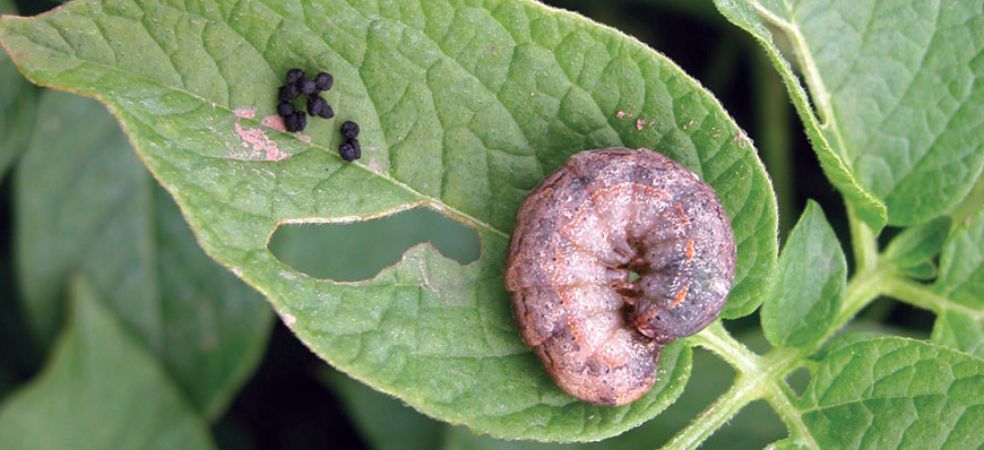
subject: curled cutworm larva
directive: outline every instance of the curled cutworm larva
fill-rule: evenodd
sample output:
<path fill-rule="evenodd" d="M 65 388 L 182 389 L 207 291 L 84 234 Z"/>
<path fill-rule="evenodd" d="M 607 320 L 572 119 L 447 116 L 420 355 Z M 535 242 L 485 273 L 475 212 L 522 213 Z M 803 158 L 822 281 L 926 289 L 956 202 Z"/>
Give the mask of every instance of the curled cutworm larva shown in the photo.
<path fill-rule="evenodd" d="M 637 400 L 654 385 L 660 349 L 672 340 L 699 332 L 718 316 L 731 288 L 735 272 L 736 249 L 730 222 L 713 190 L 685 167 L 654 151 L 613 148 L 579 152 L 529 194 L 517 213 L 517 224 L 511 240 L 504 282 L 512 297 L 515 317 L 523 337 L 540 358 L 549 374 L 564 391 L 582 400 L 601 405 L 621 405 Z"/>

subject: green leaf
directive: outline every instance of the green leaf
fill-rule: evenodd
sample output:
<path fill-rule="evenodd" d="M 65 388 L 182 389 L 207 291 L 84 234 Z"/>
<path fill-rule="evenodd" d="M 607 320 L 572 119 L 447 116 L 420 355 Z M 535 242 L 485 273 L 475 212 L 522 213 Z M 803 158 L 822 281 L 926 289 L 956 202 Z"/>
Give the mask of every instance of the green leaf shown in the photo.
<path fill-rule="evenodd" d="M 36 89 L 30 85 L 18 71 L 6 53 L 0 53 L 0 180 L 2 180 L 8 168 L 25 149 L 35 119 L 36 97 Z M 7 0 L 0 0 L 0 14 L 16 14 L 15 5 Z"/>
<path fill-rule="evenodd" d="M 958 225 L 944 245 L 940 262 L 940 271 L 933 289 L 937 293 L 944 298 L 935 301 L 938 317 L 933 332 L 933 340 L 960 350 L 984 357 L 984 208 L 980 208 L 973 216 L 968 217 L 964 223 Z"/>
<path fill-rule="evenodd" d="M 980 208 L 973 216 L 968 217 L 964 223 L 958 225 L 945 243 L 941 257 L 940 266 L 940 273 L 935 288 L 937 292 L 963 304 L 979 308 L 984 308 L 984 242 L 984 208 Z"/>
<path fill-rule="evenodd" d="M 77 272 L 85 276 L 100 299 L 157 355 L 198 408 L 209 418 L 216 418 L 259 361 L 268 337 L 272 314 L 258 294 L 203 254 L 171 198 L 160 189 L 133 153 L 115 121 L 98 102 L 69 94 L 46 92 L 39 104 L 44 111 L 29 149 L 16 172 L 18 266 L 25 310 L 33 328 L 43 339 L 50 339 L 59 327 L 63 290 L 68 279 Z"/>
<path fill-rule="evenodd" d="M 984 314 L 979 309 L 975 313 L 957 310 L 945 309 L 937 314 L 937 319 L 933 327 L 932 338 L 934 342 L 984 358 Z"/>
<path fill-rule="evenodd" d="M 762 326 L 766 337 L 776 347 L 810 348 L 826 335 L 840 309 L 840 304 L 846 284 L 847 267 L 845 257 L 839 241 L 826 219 L 820 206 L 811 200 L 807 205 L 799 221 L 793 229 L 782 251 L 779 261 L 779 279 L 770 296 L 765 300 L 762 310 Z"/>
<path fill-rule="evenodd" d="M 822 359 L 799 405 L 803 421 L 820 448 L 852 449 L 863 448 L 978 448 L 984 444 L 984 435 L 979 432 L 984 423 L 984 363 L 981 359 L 923 342 L 903 338 L 889 337 L 854 342 L 833 350 Z"/>
<path fill-rule="evenodd" d="M 772 31 L 757 13 L 763 8 L 756 1 L 742 0 L 715 0 L 715 4 L 723 15 L 732 23 L 749 33 L 761 44 L 785 83 L 791 99 L 804 125 L 806 133 L 817 155 L 822 169 L 829 180 L 844 196 L 859 217 L 877 233 L 887 223 L 888 215 L 884 202 L 859 181 L 845 155 L 832 145 L 824 131 L 829 125 L 822 122 L 815 113 L 807 93 L 796 74 L 778 47 L 778 38 L 773 36 Z"/>
<path fill-rule="evenodd" d="M 31 81 L 98 97 L 118 115 L 145 163 L 178 202 L 205 251 L 265 294 L 298 337 L 330 364 L 432 416 L 501 437 L 572 441 L 601 439 L 632 428 L 662 411 L 681 391 L 689 370 L 690 350 L 675 346 L 664 351 L 658 387 L 638 402 L 619 408 L 591 407 L 560 392 L 518 336 L 501 278 L 515 210 L 528 191 L 577 151 L 608 146 L 653 147 L 684 164 L 715 188 L 732 220 L 738 244 L 737 279 L 724 315 L 735 318 L 756 309 L 772 276 L 777 251 L 775 197 L 751 143 L 714 98 L 669 60 L 629 37 L 575 15 L 524 0 L 492 1 L 478 6 L 426 1 L 382 2 L 330 0 L 259 1 L 219 0 L 206 4 L 78 0 L 37 19 L 4 19 L 0 24 L 0 39 Z M 279 223 L 348 222 L 386 215 L 422 204 L 476 229 L 482 242 L 480 260 L 463 267 L 428 248 L 416 247 L 373 279 L 356 282 L 317 280 L 299 273 L 273 256 L 266 243 Z M 333 72 L 336 86 L 325 96 L 339 114 L 335 122 L 313 121 L 303 136 L 275 131 L 276 88 L 290 67 Z M 351 165 L 337 157 L 339 119 L 360 122 L 363 159 Z"/>
<path fill-rule="evenodd" d="M 984 166 L 984 132 L 984 64 L 979 56 L 984 49 L 984 34 L 980 34 L 984 12 L 975 1 L 947 0 L 936 2 L 903 1 L 881 2 L 875 0 L 830 2 L 821 0 L 717 0 L 719 6 L 728 18 L 760 39 L 775 53 L 769 42 L 773 37 L 766 25 L 791 44 L 821 120 L 815 120 L 798 85 L 777 53 L 774 57 L 793 92 L 809 132 L 815 136 L 817 126 L 825 139 L 819 147 L 820 161 L 837 158 L 846 165 L 857 183 L 887 206 L 889 224 L 912 225 L 923 223 L 948 211 L 967 195 Z M 833 182 L 861 210 L 867 209 L 845 185 L 845 173 L 824 169 Z"/>
<path fill-rule="evenodd" d="M 20 450 L 73 448 L 86 449 L 206 449 L 214 448 L 207 427 L 155 360 L 136 339 L 129 335 L 95 297 L 94 291 L 83 281 L 73 287 L 72 316 L 66 329 L 54 347 L 51 358 L 40 375 L 29 384 L 12 395 L 0 409 L 0 447 Z"/>
<path fill-rule="evenodd" d="M 666 412 L 635 429 L 603 441 L 591 443 L 564 444 L 501 440 L 478 434 L 460 426 L 452 427 L 441 424 L 416 412 L 396 399 L 374 391 L 362 384 L 334 371 L 326 372 L 326 381 L 341 398 L 356 426 L 375 450 L 411 448 L 454 450 L 550 450 L 554 449 L 611 450 L 633 450 L 652 447 L 670 438 L 694 418 L 733 382 L 734 372 L 725 362 L 706 351 L 694 355 L 694 373 L 690 381 L 691 386 Z M 745 408 L 729 422 L 729 426 L 718 431 L 702 445 L 709 448 L 760 449 L 763 444 L 785 434 L 785 428 L 768 406 L 761 401 Z M 746 336 L 744 340 L 754 347 L 768 346 L 763 336 L 757 333 Z"/>
<path fill-rule="evenodd" d="M 883 257 L 897 267 L 904 269 L 915 268 L 930 261 L 940 253 L 948 234 L 951 224 L 950 217 L 942 216 L 925 224 L 905 229 L 888 244 Z"/>

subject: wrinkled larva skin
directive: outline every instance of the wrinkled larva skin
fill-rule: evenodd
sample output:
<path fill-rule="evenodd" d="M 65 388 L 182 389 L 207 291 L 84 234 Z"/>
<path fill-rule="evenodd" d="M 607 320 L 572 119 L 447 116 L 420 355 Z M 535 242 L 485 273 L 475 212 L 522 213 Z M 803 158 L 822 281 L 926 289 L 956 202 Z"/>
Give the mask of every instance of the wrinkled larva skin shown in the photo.
<path fill-rule="evenodd" d="M 670 341 L 696 333 L 713 321 L 722 309 L 734 279 L 736 252 L 730 223 L 713 190 L 681 165 L 653 151 L 615 148 L 580 152 L 532 191 L 517 213 L 517 225 L 512 237 L 505 279 L 507 289 L 512 296 L 515 316 L 525 341 L 536 351 L 551 376 L 563 390 L 584 401 L 604 405 L 621 405 L 634 401 L 650 390 L 654 383 L 660 348 Z M 630 282 L 630 270 L 640 276 Z"/>

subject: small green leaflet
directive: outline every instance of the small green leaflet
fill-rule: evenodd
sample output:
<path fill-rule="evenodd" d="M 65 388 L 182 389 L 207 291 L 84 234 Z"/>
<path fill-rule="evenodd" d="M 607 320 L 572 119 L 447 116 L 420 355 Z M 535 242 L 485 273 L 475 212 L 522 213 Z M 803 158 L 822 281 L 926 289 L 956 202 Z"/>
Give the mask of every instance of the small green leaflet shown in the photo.
<path fill-rule="evenodd" d="M 884 257 L 894 265 L 901 269 L 910 269 L 929 262 L 940 253 L 951 227 L 951 219 L 945 215 L 922 225 L 905 229 L 891 241 L 884 252 Z"/>
<path fill-rule="evenodd" d="M 810 201 L 783 248 L 779 261 L 779 277 L 774 289 L 763 305 L 762 312 L 762 327 L 768 340 L 776 347 L 812 348 L 824 336 L 840 310 L 841 298 L 845 288 L 847 272 L 846 261 L 839 241 L 827 221 L 819 205 Z"/>

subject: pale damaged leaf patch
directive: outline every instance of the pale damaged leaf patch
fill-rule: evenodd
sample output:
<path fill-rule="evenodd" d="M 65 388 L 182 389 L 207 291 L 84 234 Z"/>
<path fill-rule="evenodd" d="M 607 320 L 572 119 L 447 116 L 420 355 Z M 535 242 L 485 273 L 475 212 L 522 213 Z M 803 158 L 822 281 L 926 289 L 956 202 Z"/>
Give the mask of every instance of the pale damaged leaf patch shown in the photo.
<path fill-rule="evenodd" d="M 243 126 L 240 120 L 236 120 L 233 126 L 236 134 L 241 141 L 241 149 L 232 149 L 229 153 L 230 159 L 247 160 L 279 161 L 288 158 L 289 154 L 281 150 L 276 142 L 269 137 L 264 129 L 255 127 Z M 238 108 L 233 112 L 238 119 L 254 120 L 256 113 L 256 108 Z M 282 120 L 275 122 L 268 117 L 263 119 L 263 126 L 279 131 L 285 131 Z"/>

